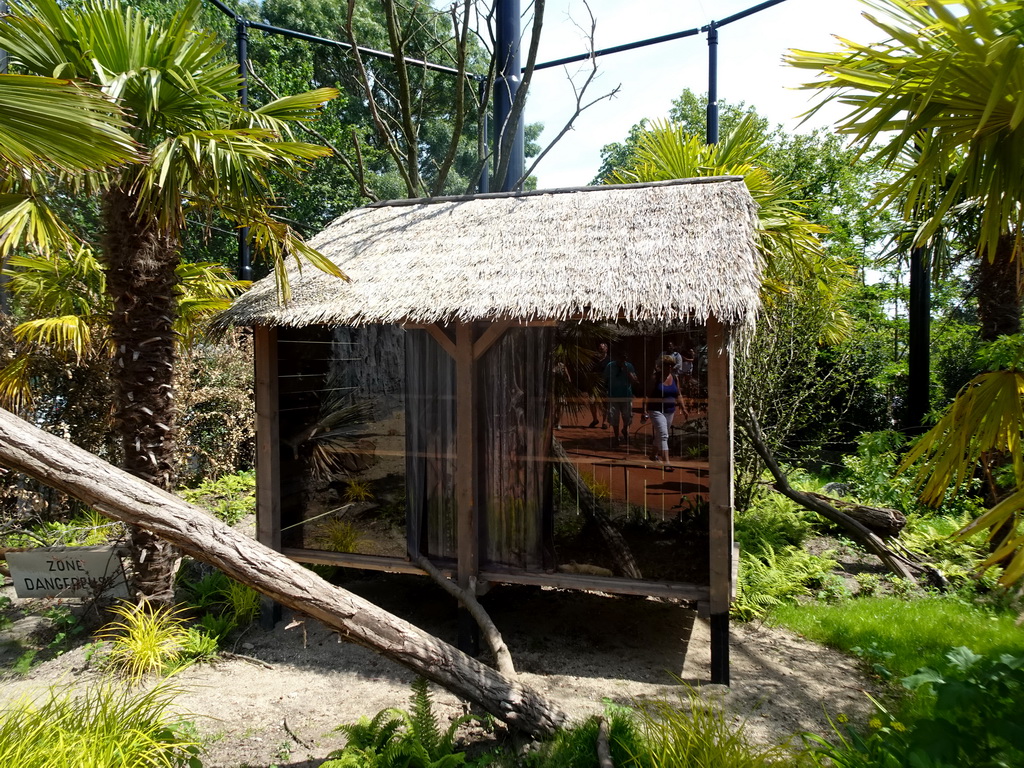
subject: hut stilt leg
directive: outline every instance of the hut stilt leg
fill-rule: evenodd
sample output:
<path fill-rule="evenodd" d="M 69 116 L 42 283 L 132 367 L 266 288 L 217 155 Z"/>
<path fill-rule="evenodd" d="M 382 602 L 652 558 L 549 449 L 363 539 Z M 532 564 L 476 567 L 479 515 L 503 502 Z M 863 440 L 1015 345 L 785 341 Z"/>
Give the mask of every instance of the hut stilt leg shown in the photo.
<path fill-rule="evenodd" d="M 730 685 L 729 668 L 729 612 L 710 614 L 711 682 L 715 684 Z"/>

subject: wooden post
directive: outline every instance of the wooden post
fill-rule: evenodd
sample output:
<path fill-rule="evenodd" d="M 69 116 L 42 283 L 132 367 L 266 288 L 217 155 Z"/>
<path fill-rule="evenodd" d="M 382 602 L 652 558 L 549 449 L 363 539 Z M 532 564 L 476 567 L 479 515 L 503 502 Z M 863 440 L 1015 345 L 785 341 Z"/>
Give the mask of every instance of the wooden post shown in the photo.
<path fill-rule="evenodd" d="M 256 500 L 257 540 L 275 551 L 281 552 L 281 487 L 278 355 L 278 333 L 276 328 L 257 325 L 254 329 L 255 398 L 256 418 L 256 470 L 257 496 Z M 261 606 L 261 626 L 270 630 L 280 618 L 280 606 L 264 595 Z"/>
<path fill-rule="evenodd" d="M 459 322 L 456 327 L 455 354 L 456 376 L 456 464 L 458 578 L 459 587 L 475 595 L 477 577 L 479 570 L 479 554 L 477 500 L 475 397 L 475 359 L 473 347 L 473 325 Z M 479 635 L 476 624 L 465 610 L 460 609 L 459 632 L 459 649 L 474 655 L 479 648 Z"/>
<path fill-rule="evenodd" d="M 716 318 L 711 317 L 707 324 L 708 362 L 708 428 L 710 473 L 709 477 L 710 601 L 711 681 L 720 684 L 729 685 L 729 615 L 732 587 L 733 531 L 733 373 L 729 329 Z"/>

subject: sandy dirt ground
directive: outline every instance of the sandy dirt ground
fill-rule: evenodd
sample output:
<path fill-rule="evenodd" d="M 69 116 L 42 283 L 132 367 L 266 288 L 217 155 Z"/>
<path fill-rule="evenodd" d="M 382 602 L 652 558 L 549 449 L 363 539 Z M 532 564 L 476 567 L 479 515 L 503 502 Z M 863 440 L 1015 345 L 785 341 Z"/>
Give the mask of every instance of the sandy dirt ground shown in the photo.
<path fill-rule="evenodd" d="M 485 604 L 506 640 L 522 679 L 556 702 L 575 720 L 602 711 L 604 699 L 626 704 L 653 698 L 676 700 L 689 685 L 698 686 L 702 696 L 719 701 L 737 727 L 742 723 L 752 740 L 779 744 L 800 731 L 829 732 L 826 715 L 845 714 L 855 721 L 865 719 L 872 709 L 865 693 L 876 693 L 855 660 L 782 631 L 755 624 L 733 624 L 731 639 L 731 687 L 709 685 L 709 634 L 705 623 L 684 607 L 648 599 L 630 599 L 526 587 L 504 587 L 489 594 Z M 235 641 L 233 657 L 188 669 L 177 676 L 178 708 L 194 717 L 200 732 L 210 743 L 202 762 L 209 768 L 313 768 L 345 741 L 333 728 L 386 707 L 407 705 L 413 674 L 368 650 L 340 642 L 337 636 L 311 621 L 288 629 L 289 616 L 268 632 L 253 626 Z M 344 586 L 445 639 L 454 641 L 456 624 L 453 602 L 425 578 L 353 573 Z M 80 648 L 34 668 L 29 676 L 0 678 L 0 701 L 38 692 L 59 681 L 77 686 L 100 681 L 103 675 Z M 463 704 L 442 690 L 433 691 L 438 710 L 446 718 L 464 712 Z"/>

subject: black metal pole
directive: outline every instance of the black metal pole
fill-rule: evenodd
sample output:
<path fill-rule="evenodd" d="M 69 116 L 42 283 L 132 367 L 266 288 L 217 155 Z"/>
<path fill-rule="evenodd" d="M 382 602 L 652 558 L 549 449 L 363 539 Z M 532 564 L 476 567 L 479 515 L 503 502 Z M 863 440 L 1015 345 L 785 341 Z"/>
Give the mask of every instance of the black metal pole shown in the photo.
<path fill-rule="evenodd" d="M 927 415 L 930 409 L 930 280 L 928 256 L 925 248 L 916 246 L 910 250 L 909 299 L 908 306 L 908 376 L 907 399 L 905 414 L 905 427 L 911 434 L 923 432 Z"/>
<path fill-rule="evenodd" d="M 237 55 L 240 79 L 239 92 L 239 101 L 244 110 L 248 108 L 248 89 L 247 85 L 248 57 L 247 47 L 248 39 L 248 25 L 244 19 L 236 17 L 236 29 Z M 238 278 L 244 280 L 252 280 L 253 274 L 249 241 L 249 226 L 244 226 L 239 229 L 238 236 Z"/>
<path fill-rule="evenodd" d="M 708 83 L 707 110 L 706 143 L 710 145 L 717 144 L 719 139 L 719 117 L 717 85 L 717 76 L 718 30 L 716 22 L 712 21 L 707 28 L 708 38 Z"/>
<path fill-rule="evenodd" d="M 510 146 L 505 177 L 500 182 L 500 189 L 494 191 L 512 191 L 517 181 L 523 176 L 525 169 L 524 146 L 524 126 L 521 116 L 515 125 L 507 125 L 516 93 L 521 82 L 520 27 L 520 0 L 497 0 L 495 17 L 496 29 L 496 46 L 497 76 L 495 80 L 494 102 L 495 148 L 500 147 L 501 137 L 508 131 L 514 131 L 514 137 Z"/>
<path fill-rule="evenodd" d="M 479 82 L 479 96 L 481 107 L 481 122 L 478 133 L 478 145 L 480 152 L 480 157 L 483 161 L 478 184 L 478 193 L 489 193 L 489 168 L 491 160 L 488 150 L 489 124 L 488 112 L 485 107 L 487 99 L 487 80 Z"/>

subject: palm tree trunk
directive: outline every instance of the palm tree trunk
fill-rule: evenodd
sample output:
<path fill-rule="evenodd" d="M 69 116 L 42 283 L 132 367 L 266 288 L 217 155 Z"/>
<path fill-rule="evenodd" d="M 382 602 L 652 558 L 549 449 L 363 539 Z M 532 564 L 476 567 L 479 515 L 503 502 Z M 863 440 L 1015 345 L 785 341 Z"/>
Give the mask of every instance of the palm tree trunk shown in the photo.
<path fill-rule="evenodd" d="M 982 256 L 977 270 L 976 289 L 980 326 L 981 341 L 992 341 L 1000 336 L 1019 333 L 1021 329 L 1020 257 L 1015 248 L 1016 238 L 1013 233 L 1001 235 L 994 254 Z"/>
<path fill-rule="evenodd" d="M 104 248 L 108 291 L 112 299 L 111 332 L 116 351 L 113 369 L 115 378 L 115 430 L 123 452 L 123 467 L 130 473 L 165 490 L 172 490 L 175 480 L 173 457 L 176 412 L 173 399 L 173 376 L 176 352 L 173 325 L 177 310 L 177 244 L 162 234 L 154 221 L 138 213 L 136 194 L 116 187 L 104 195 Z M 173 547 L 145 530 L 132 528 L 132 552 L 135 568 L 134 588 L 140 599 L 165 604 L 173 600 L 173 577 L 178 553 Z"/>
<path fill-rule="evenodd" d="M 1020 255 L 1016 249 L 1016 236 L 1012 233 L 1006 233 L 999 238 L 996 249 L 991 258 L 983 254 L 978 268 L 976 287 L 981 341 L 992 342 L 1000 336 L 1021 333 Z M 992 466 L 1000 463 L 1001 458 L 994 461 L 987 458 L 983 459 L 987 493 L 986 503 L 990 508 L 999 502 L 1004 490 L 998 487 L 991 471 Z M 1011 518 L 992 534 L 989 546 L 991 551 L 995 551 L 1014 527 L 1015 521 Z"/>

